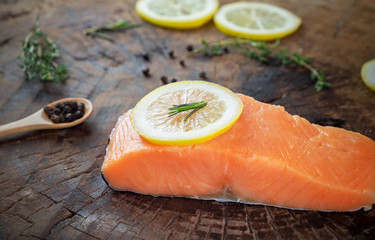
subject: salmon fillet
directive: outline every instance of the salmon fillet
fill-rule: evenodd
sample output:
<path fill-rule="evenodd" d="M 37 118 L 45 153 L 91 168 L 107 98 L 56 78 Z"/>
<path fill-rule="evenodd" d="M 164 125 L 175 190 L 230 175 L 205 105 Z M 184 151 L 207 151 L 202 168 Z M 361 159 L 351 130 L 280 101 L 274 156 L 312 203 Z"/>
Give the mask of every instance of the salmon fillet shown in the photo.
<path fill-rule="evenodd" d="M 102 176 L 113 190 L 130 191 L 145 194 L 171 196 L 180 196 L 207 199 L 214 199 L 266 204 L 290 208 L 335 211 L 348 211 L 363 208 L 369 209 L 375 201 L 375 142 L 369 138 L 357 133 L 334 127 L 325 127 L 309 123 L 306 119 L 287 113 L 283 107 L 262 103 L 250 97 L 239 94 L 244 104 L 243 113 L 233 127 L 223 134 L 207 142 L 194 145 L 180 146 L 157 145 L 144 140 L 133 128 L 130 121 L 131 110 L 125 113 L 119 120 L 111 135 L 102 167 Z"/>

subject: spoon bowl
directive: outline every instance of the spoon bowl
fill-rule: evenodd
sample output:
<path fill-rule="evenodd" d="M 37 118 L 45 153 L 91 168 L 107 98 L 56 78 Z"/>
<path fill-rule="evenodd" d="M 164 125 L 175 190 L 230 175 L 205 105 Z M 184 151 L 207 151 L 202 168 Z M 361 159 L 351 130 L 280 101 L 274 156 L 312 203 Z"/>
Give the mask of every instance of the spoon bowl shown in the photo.
<path fill-rule="evenodd" d="M 59 129 L 72 127 L 82 123 L 90 117 L 93 111 L 93 106 L 90 100 L 83 98 L 65 98 L 53 102 L 46 105 L 52 107 L 58 103 L 66 101 L 77 101 L 78 104 L 82 102 L 85 106 L 85 111 L 84 115 L 80 118 L 75 120 L 75 121 L 63 123 L 53 123 L 49 118 L 45 112 L 43 108 L 39 110 L 33 114 L 17 121 L 6 124 L 0 126 L 0 137 L 7 135 L 21 132 L 34 130 L 55 129 Z"/>
<path fill-rule="evenodd" d="M 80 118 L 75 120 L 75 121 L 63 123 L 53 123 L 46 114 L 42 108 L 42 117 L 46 124 L 51 124 L 52 127 L 53 125 L 53 129 L 69 128 L 70 127 L 75 126 L 83 122 L 89 118 L 91 116 L 93 109 L 92 103 L 88 99 L 82 98 L 65 98 L 53 102 L 47 105 L 48 106 L 52 107 L 56 105 L 57 103 L 61 103 L 65 101 L 76 101 L 79 105 L 79 103 L 83 103 L 85 106 L 85 111 L 84 115 Z"/>

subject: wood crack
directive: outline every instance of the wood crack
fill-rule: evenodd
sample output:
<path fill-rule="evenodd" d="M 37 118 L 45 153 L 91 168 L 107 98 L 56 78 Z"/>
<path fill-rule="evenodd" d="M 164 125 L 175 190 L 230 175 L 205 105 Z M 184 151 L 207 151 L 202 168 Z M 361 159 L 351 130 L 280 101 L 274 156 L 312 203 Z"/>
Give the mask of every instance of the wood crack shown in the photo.
<path fill-rule="evenodd" d="M 116 66 L 123 64 L 123 62 L 117 59 L 115 59 L 117 58 L 113 56 L 106 53 L 106 51 L 99 51 L 100 56 L 107 59 L 111 60 L 112 62 L 116 64 Z"/>
<path fill-rule="evenodd" d="M 180 213 L 176 212 L 175 212 L 166 225 L 164 229 L 165 232 L 173 223 L 175 219 L 178 215 Z"/>
<path fill-rule="evenodd" d="M 2 47 L 2 46 L 7 44 L 11 41 L 12 37 L 7 37 L 9 38 L 6 38 L 1 41 L 0 42 L 0 47 Z"/>
<path fill-rule="evenodd" d="M 56 182 L 54 186 L 50 186 L 52 187 L 45 190 L 46 191 L 47 191 L 52 188 L 55 187 L 56 187 L 56 185 L 60 184 L 73 179 L 76 178 L 82 177 L 82 175 L 87 175 L 91 173 L 93 170 L 91 166 L 90 168 L 86 170 L 81 172 L 76 172 L 78 173 L 69 176 L 69 178 L 61 180 L 61 181 Z M 88 197 L 92 198 L 89 196 L 88 196 Z"/>
<path fill-rule="evenodd" d="M 64 209 L 69 212 L 69 215 L 62 219 L 57 222 L 52 226 L 51 227 L 49 231 L 46 235 L 46 236 L 50 236 L 55 228 L 57 226 L 63 222 L 68 220 L 72 218 L 76 215 L 77 215 L 77 213 L 69 209 L 64 206 L 63 205 L 63 209 Z M 70 224 L 68 225 L 72 227 L 74 227 L 70 225 Z"/>
<path fill-rule="evenodd" d="M 23 235 L 21 232 L 20 236 L 23 237 L 30 238 L 30 237 L 42 240 L 43 239 L 45 239 L 40 237 L 34 235 L 34 234 L 29 235 L 31 236 Z"/>
<path fill-rule="evenodd" d="M 254 229 L 251 226 L 251 220 L 250 222 L 251 217 L 248 212 L 248 206 L 246 205 L 244 205 L 245 218 L 247 227 L 249 231 L 249 232 L 254 238 L 255 239 L 257 240 L 258 238 L 256 234 Z"/>
<path fill-rule="evenodd" d="M 223 205 L 223 225 L 222 229 L 223 229 L 221 238 L 222 240 L 226 239 L 226 233 L 227 223 L 226 208 L 227 204 L 225 202 Z"/>
<path fill-rule="evenodd" d="M 55 204 L 61 203 L 62 201 L 63 200 L 57 201 L 55 200 L 43 192 L 39 192 L 39 194 L 45 197 L 50 200 Z M 46 192 L 48 190 L 47 188 Z"/>
<path fill-rule="evenodd" d="M 265 210 L 267 211 L 265 211 L 267 214 L 268 222 L 273 230 L 275 234 L 277 239 L 281 240 L 280 238 L 280 234 L 279 234 L 277 229 L 273 223 L 274 219 L 274 218 L 268 206 L 265 206 Z"/>
<path fill-rule="evenodd" d="M 92 99 L 94 94 L 97 90 L 96 88 L 92 88 L 90 92 L 87 94 L 87 98 L 90 99 Z M 106 68 L 105 68 L 102 75 L 98 78 L 98 81 L 102 81 L 108 73 L 108 69 Z"/>
<path fill-rule="evenodd" d="M 164 201 L 161 206 L 157 209 L 154 215 L 151 219 L 150 222 L 153 222 L 154 220 L 158 215 L 161 210 L 164 206 L 167 200 L 164 200 Z"/>
<path fill-rule="evenodd" d="M 32 153 L 27 153 L 24 155 L 20 155 L 21 160 L 23 158 L 27 158 L 35 156 L 39 156 L 37 155 L 41 156 L 44 155 L 40 152 L 30 152 Z"/>
<path fill-rule="evenodd" d="M 198 225 L 199 225 L 200 221 L 201 221 L 201 217 L 202 211 L 201 209 L 198 209 L 198 216 L 197 214 L 196 219 L 193 226 L 189 231 L 187 235 L 186 235 L 184 239 L 190 239 L 191 235 L 194 229 L 195 230 L 196 230 Z"/>
<path fill-rule="evenodd" d="M 152 205 L 156 198 L 154 197 L 151 201 L 149 205 L 142 211 L 138 214 L 137 214 L 135 218 L 137 218 L 146 213 L 147 211 Z"/>
<path fill-rule="evenodd" d="M 22 201 L 22 197 L 21 199 L 19 199 L 11 204 L 11 205 L 6 208 L 2 211 L 1 210 L 0 214 L 2 214 L 14 207 L 18 202 Z"/>
<path fill-rule="evenodd" d="M 101 239 L 93 235 L 88 233 L 89 232 L 85 232 L 75 227 L 70 224 L 69 223 L 69 227 L 70 227 L 82 233 L 82 234 L 87 235 L 95 239 L 96 239 L 100 240 Z"/>
<path fill-rule="evenodd" d="M 28 11 L 24 10 L 25 11 L 21 11 L 16 13 L 10 12 L 8 12 L 4 14 L 0 18 L 1 21 L 7 21 L 7 20 L 16 18 L 21 17 L 25 15 L 27 15 L 32 11 Z"/>
<path fill-rule="evenodd" d="M 74 53 L 72 53 L 62 46 L 59 46 L 59 50 L 63 53 L 67 55 L 77 61 L 95 61 L 97 60 L 97 56 L 93 55 L 88 55 L 83 57 L 79 57 L 72 54 Z"/>
<path fill-rule="evenodd" d="M 280 94 L 280 95 L 275 96 L 271 98 L 268 98 L 261 101 L 265 103 L 270 103 L 274 102 L 283 98 L 284 94 Z"/>
<path fill-rule="evenodd" d="M 343 11 L 336 24 L 335 30 L 333 36 L 333 37 L 335 40 L 338 36 L 341 30 L 344 25 L 345 19 L 348 14 L 352 8 L 354 4 L 355 0 L 351 0 L 349 3 L 349 4 L 345 10 Z"/>
<path fill-rule="evenodd" d="M 288 209 L 286 209 L 287 211 L 298 224 L 302 226 L 304 225 L 304 221 L 303 223 L 299 218 L 297 218 L 294 212 L 294 210 Z M 316 231 L 313 231 L 314 236 L 313 237 L 315 239 L 319 239 L 321 238 L 317 235 Z M 295 231 L 298 236 L 299 236 L 301 235 L 302 234 L 297 231 Z M 300 238 L 304 239 L 303 237 Z M 311 237 L 313 236 L 309 236 Z"/>

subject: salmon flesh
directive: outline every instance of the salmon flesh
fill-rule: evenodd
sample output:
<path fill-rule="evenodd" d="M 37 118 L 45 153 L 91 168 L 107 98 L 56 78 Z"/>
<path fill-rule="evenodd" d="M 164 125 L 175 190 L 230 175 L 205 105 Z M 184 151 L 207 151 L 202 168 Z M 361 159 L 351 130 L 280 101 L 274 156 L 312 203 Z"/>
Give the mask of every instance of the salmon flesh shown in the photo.
<path fill-rule="evenodd" d="M 304 209 L 334 211 L 353 211 L 361 208 L 370 209 L 375 201 L 375 141 L 358 133 L 334 127 L 312 124 L 303 118 L 287 113 L 283 107 L 259 102 L 250 97 L 239 94 L 244 106 L 243 113 L 233 127 L 223 134 L 205 143 L 183 146 L 157 145 L 144 140 L 132 127 L 130 119 L 131 110 L 125 113 L 119 120 L 112 132 L 101 171 L 104 178 L 113 190 L 137 192 L 143 194 L 187 197 L 203 199 L 215 199 L 223 201 L 238 201 L 248 203 L 258 203 L 296 209 Z"/>

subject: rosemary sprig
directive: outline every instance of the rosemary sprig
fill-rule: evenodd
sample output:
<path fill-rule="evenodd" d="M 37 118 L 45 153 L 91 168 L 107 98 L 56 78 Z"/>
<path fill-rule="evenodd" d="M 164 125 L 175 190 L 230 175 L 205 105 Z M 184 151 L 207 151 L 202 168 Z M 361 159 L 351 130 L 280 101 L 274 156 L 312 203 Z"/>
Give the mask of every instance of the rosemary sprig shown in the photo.
<path fill-rule="evenodd" d="M 316 91 L 320 91 L 331 86 L 331 84 L 325 80 L 325 75 L 323 71 L 323 70 L 312 67 L 309 63 L 311 60 L 311 58 L 303 57 L 300 54 L 296 53 L 291 54 L 285 49 L 281 49 L 278 54 L 275 55 L 276 58 L 280 59 L 283 64 L 287 66 L 294 63 L 301 67 L 303 67 L 309 70 L 311 74 L 310 77 L 311 80 L 316 80 L 315 87 Z"/>
<path fill-rule="evenodd" d="M 282 49 L 275 53 L 274 52 L 276 48 L 280 43 L 279 39 L 274 42 L 275 43 L 270 44 L 266 42 L 258 41 L 254 41 L 249 39 L 235 38 L 230 38 L 222 40 L 213 42 L 206 42 L 203 38 L 202 42 L 202 46 L 191 50 L 189 54 L 195 54 L 202 53 L 206 56 L 210 56 L 221 55 L 226 52 L 228 52 L 228 48 L 238 49 L 236 50 L 242 51 L 250 58 L 255 59 L 263 63 L 267 63 L 272 59 L 280 59 L 282 64 L 287 66 L 292 64 L 296 64 L 297 66 L 302 67 L 310 71 L 311 74 L 310 77 L 312 80 L 316 80 L 315 87 L 316 91 L 321 91 L 323 89 L 332 86 L 328 81 L 327 83 L 323 70 L 315 68 L 309 63 L 311 59 L 306 57 L 302 57 L 300 54 L 296 53 L 291 54 L 286 49 Z"/>
<path fill-rule="evenodd" d="M 130 22 L 123 20 L 119 20 L 102 26 L 96 26 L 85 29 L 83 32 L 84 35 L 89 35 L 95 37 L 100 37 L 109 40 L 114 40 L 113 37 L 103 32 L 113 32 L 122 30 L 130 28 L 138 27 L 141 25 L 137 24 L 131 24 Z"/>
<path fill-rule="evenodd" d="M 193 114 L 207 105 L 207 102 L 203 101 L 199 102 L 195 102 L 187 104 L 173 105 L 175 107 L 169 108 L 167 109 L 170 110 L 171 110 L 168 116 L 170 117 L 174 115 L 185 111 L 192 110 L 184 119 L 184 122 Z"/>
<path fill-rule="evenodd" d="M 68 72 L 65 65 L 59 65 L 54 61 L 61 57 L 56 45 L 44 32 L 39 29 L 39 22 L 37 17 L 34 23 L 32 30 L 22 42 L 23 51 L 19 57 L 19 58 L 23 60 L 23 64 L 20 65 L 28 80 L 31 80 L 37 77 L 41 80 L 46 81 L 50 81 L 57 82 L 64 79 L 68 78 Z"/>

